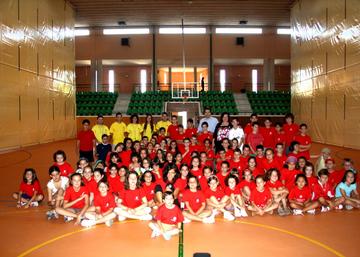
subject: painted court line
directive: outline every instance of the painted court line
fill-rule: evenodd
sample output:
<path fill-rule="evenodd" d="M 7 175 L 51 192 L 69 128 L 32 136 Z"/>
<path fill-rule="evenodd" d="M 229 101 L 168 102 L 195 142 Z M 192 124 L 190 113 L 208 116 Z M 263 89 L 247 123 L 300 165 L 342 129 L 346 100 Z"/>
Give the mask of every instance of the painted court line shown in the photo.
<path fill-rule="evenodd" d="M 280 232 L 297 237 L 298 238 L 305 240 L 311 243 L 321 247 L 339 257 L 345 257 L 345 255 L 344 255 L 327 245 L 309 237 L 287 230 L 271 226 L 257 223 L 241 221 L 234 221 L 237 223 L 255 226 L 264 228 Z"/>
<path fill-rule="evenodd" d="M 327 245 L 309 237 L 288 230 L 275 227 L 263 224 L 236 220 L 235 223 L 254 226 L 263 228 L 280 232 L 302 239 L 320 247 L 330 252 L 336 256 L 341 257 L 346 257 L 344 255 Z M 85 228 L 67 233 L 51 239 L 37 245 L 33 247 L 18 255 L 17 257 L 23 257 L 41 248 L 54 242 L 70 236 L 81 232 L 89 230 L 88 228 Z M 183 234 L 184 228 L 182 224 L 182 232 L 179 236 L 178 257 L 183 257 Z M 117 224 L 120 224 L 134 222 L 138 222 L 138 220 L 128 220 L 121 222 L 117 222 Z M 100 225 L 97 225 L 91 228 L 90 229 L 95 229 L 97 227 L 104 226 L 104 224 Z"/>

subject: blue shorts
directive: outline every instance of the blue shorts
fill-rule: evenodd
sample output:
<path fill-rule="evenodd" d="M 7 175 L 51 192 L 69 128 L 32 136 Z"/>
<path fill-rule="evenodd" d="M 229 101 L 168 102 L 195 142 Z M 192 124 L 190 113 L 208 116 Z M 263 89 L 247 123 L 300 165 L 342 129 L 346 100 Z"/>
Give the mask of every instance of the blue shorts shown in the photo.
<path fill-rule="evenodd" d="M 21 198 L 28 200 L 32 198 L 32 197 L 24 193 L 22 193 Z"/>

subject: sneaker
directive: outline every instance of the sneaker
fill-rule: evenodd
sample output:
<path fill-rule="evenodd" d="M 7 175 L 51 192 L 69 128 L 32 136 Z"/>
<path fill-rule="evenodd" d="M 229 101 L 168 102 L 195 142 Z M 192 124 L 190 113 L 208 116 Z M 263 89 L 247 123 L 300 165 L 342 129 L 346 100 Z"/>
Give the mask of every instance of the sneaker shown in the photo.
<path fill-rule="evenodd" d="M 138 219 L 145 221 L 151 221 L 153 219 L 152 215 L 148 214 L 147 214 L 140 216 L 140 218 Z"/>
<path fill-rule="evenodd" d="M 22 207 L 26 205 L 26 203 L 24 202 L 20 202 L 20 206 L 22 206 Z"/>
<path fill-rule="evenodd" d="M 151 238 L 153 238 L 157 237 L 161 235 L 161 233 L 159 229 L 154 223 L 150 223 L 149 226 L 152 230 Z"/>
<path fill-rule="evenodd" d="M 149 207 L 145 207 L 144 209 L 144 213 L 149 214 L 151 213 L 152 209 Z"/>
<path fill-rule="evenodd" d="M 30 203 L 30 206 L 33 207 L 38 207 L 39 205 L 40 204 L 36 201 L 34 201 Z"/>
<path fill-rule="evenodd" d="M 191 220 L 185 217 L 184 216 L 183 224 L 186 224 L 191 222 Z"/>
<path fill-rule="evenodd" d="M 283 211 L 284 211 L 284 215 L 290 215 L 291 214 L 291 210 L 288 208 L 284 208 Z"/>
<path fill-rule="evenodd" d="M 202 220 L 202 222 L 207 224 L 211 224 L 215 223 L 215 219 L 212 215 L 208 217 L 207 217 Z"/>
<path fill-rule="evenodd" d="M 241 216 L 244 217 L 248 217 L 248 215 L 245 209 L 242 209 L 241 212 Z"/>
<path fill-rule="evenodd" d="M 169 240 L 171 239 L 171 235 L 165 232 L 164 234 L 163 232 L 163 238 L 168 241 Z"/>
<path fill-rule="evenodd" d="M 302 210 L 296 209 L 293 210 L 293 215 L 303 215 L 303 214 Z"/>
<path fill-rule="evenodd" d="M 81 221 L 81 226 L 85 227 L 89 227 L 88 228 L 93 226 L 97 224 L 96 223 L 95 220 L 85 219 Z"/>
<path fill-rule="evenodd" d="M 119 215 L 118 216 L 118 221 L 121 221 L 119 222 L 124 221 L 126 220 L 126 217 Z"/>
<path fill-rule="evenodd" d="M 73 218 L 75 217 L 66 216 L 64 216 L 64 221 L 67 223 L 75 219 Z"/>
<path fill-rule="evenodd" d="M 354 207 L 350 205 L 345 205 L 346 210 L 352 210 Z"/>
<path fill-rule="evenodd" d="M 113 220 L 112 219 L 107 221 L 106 220 L 105 224 L 107 227 L 111 227 L 113 223 Z"/>
<path fill-rule="evenodd" d="M 223 215 L 224 219 L 225 219 L 229 221 L 232 221 L 236 218 L 228 211 L 226 211 L 226 213 L 225 211 Z"/>
<path fill-rule="evenodd" d="M 307 213 L 313 215 L 315 215 L 316 211 L 315 209 L 311 209 L 313 210 L 308 210 Z"/>
<path fill-rule="evenodd" d="M 48 220 L 50 220 L 56 217 L 54 217 L 54 212 L 52 209 L 51 211 L 47 211 L 46 214 Z"/>
<path fill-rule="evenodd" d="M 323 206 L 322 205 L 321 212 L 326 212 L 330 211 L 330 207 L 326 206 L 327 207 Z"/>
<path fill-rule="evenodd" d="M 277 210 L 279 216 L 285 216 L 285 212 L 283 208 L 281 207 L 280 206 Z"/>
<path fill-rule="evenodd" d="M 242 214 L 240 209 L 236 208 L 234 210 L 234 216 L 237 217 L 242 217 Z"/>
<path fill-rule="evenodd" d="M 341 204 L 336 207 L 335 208 L 335 209 L 340 210 L 344 209 L 343 208 L 343 205 Z"/>

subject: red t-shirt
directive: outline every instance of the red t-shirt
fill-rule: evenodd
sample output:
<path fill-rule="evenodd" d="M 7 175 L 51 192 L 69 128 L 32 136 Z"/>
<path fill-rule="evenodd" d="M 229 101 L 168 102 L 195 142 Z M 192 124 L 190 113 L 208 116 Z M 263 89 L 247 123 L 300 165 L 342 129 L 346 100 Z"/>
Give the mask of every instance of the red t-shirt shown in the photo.
<path fill-rule="evenodd" d="M 240 174 L 244 167 L 245 167 L 247 166 L 242 166 L 242 164 L 241 160 L 240 160 L 236 162 L 234 160 L 230 160 L 229 162 L 230 166 L 230 170 L 235 169 L 233 168 L 237 169 L 237 170 L 239 173 Z"/>
<path fill-rule="evenodd" d="M 144 190 L 142 188 L 138 188 L 134 190 L 123 190 L 120 194 L 120 199 L 122 199 L 122 205 L 132 209 L 139 207 L 141 204 L 142 206 L 142 200 L 145 196 L 146 197 Z"/>
<path fill-rule="evenodd" d="M 331 184 L 328 182 L 324 185 L 323 185 L 319 182 L 318 182 L 314 185 L 313 190 L 313 200 L 317 200 L 321 197 L 326 198 L 324 199 L 329 200 L 334 197 L 334 193 L 335 193 Z"/>
<path fill-rule="evenodd" d="M 155 220 L 162 222 L 162 223 L 171 225 L 175 225 L 178 223 L 183 222 L 184 218 L 182 213 L 179 207 L 175 205 L 174 206 L 172 209 L 167 208 L 165 204 L 161 205 L 163 206 L 160 206 L 156 213 Z"/>
<path fill-rule="evenodd" d="M 257 162 L 256 167 L 260 169 L 260 170 L 264 170 L 263 164 L 263 160 L 267 159 L 264 157 L 266 156 L 263 156 L 261 157 L 257 155 L 256 158 L 256 164 Z"/>
<path fill-rule="evenodd" d="M 252 171 L 252 174 L 255 179 L 258 175 L 264 175 L 265 173 L 263 169 L 260 169 L 256 167 L 252 170 L 250 169 L 248 169 Z"/>
<path fill-rule="evenodd" d="M 183 192 L 185 189 L 187 185 L 187 179 L 186 179 L 181 178 L 177 179 L 174 185 L 174 187 L 179 189 L 180 192 Z"/>
<path fill-rule="evenodd" d="M 188 189 L 183 192 L 183 196 L 182 201 L 184 202 L 188 202 L 191 208 L 194 212 L 196 212 L 200 209 L 202 205 L 205 201 L 206 200 L 205 196 L 203 192 L 198 190 L 199 191 L 193 192 Z"/>
<path fill-rule="evenodd" d="M 219 181 L 219 185 L 221 188 L 225 188 L 226 187 L 225 182 L 226 177 L 231 173 L 229 172 L 227 172 L 224 176 L 220 170 L 216 175 Z"/>
<path fill-rule="evenodd" d="M 283 125 L 283 130 L 285 134 L 285 141 L 287 146 L 289 146 L 294 139 L 295 135 L 297 135 L 299 131 L 299 127 L 298 125 L 294 123 L 290 125 L 286 123 L 286 124 Z"/>
<path fill-rule="evenodd" d="M 111 177 L 110 175 L 106 178 L 108 179 L 109 187 L 110 187 L 112 192 L 118 194 L 122 191 L 124 190 L 124 182 L 123 184 L 120 180 L 120 178 L 117 174 L 115 177 Z"/>
<path fill-rule="evenodd" d="M 205 176 L 202 176 L 200 180 L 199 181 L 202 193 L 203 192 L 204 192 L 209 188 L 208 183 L 208 182 Z"/>
<path fill-rule="evenodd" d="M 246 144 L 248 141 L 248 140 L 247 136 L 252 133 L 252 128 L 251 123 L 247 123 L 244 129 L 245 139 Z"/>
<path fill-rule="evenodd" d="M 120 152 L 119 157 L 120 155 L 121 161 L 126 167 L 128 167 L 131 162 L 131 157 L 132 151 L 130 150 L 127 150 Z"/>
<path fill-rule="evenodd" d="M 302 189 L 300 189 L 296 186 L 292 188 L 289 194 L 289 197 L 287 197 L 291 200 L 294 200 L 298 202 L 303 203 L 311 199 L 312 194 L 310 188 L 306 186 Z"/>
<path fill-rule="evenodd" d="M 209 139 L 212 144 L 213 136 L 214 135 L 210 132 L 205 133 L 203 132 L 201 133 L 197 136 L 197 140 L 199 143 L 199 144 L 203 145 L 205 140 L 208 139 Z"/>
<path fill-rule="evenodd" d="M 71 202 L 79 198 L 84 194 L 88 195 L 88 191 L 86 188 L 86 187 L 81 186 L 78 191 L 75 191 L 74 187 L 72 185 L 65 190 L 64 199 L 64 201 Z M 71 206 L 70 208 L 78 209 L 82 209 L 85 205 L 85 199 L 84 199 L 80 201 Z"/>
<path fill-rule="evenodd" d="M 302 145 L 310 145 L 312 142 L 311 137 L 307 135 L 303 136 L 299 134 L 294 137 L 294 140 L 299 142 L 301 146 Z M 303 156 L 304 157 L 308 160 L 310 159 L 310 152 L 308 149 L 307 151 L 301 152 L 299 152 L 299 157 Z"/>
<path fill-rule="evenodd" d="M 92 177 L 90 177 L 90 180 L 88 180 L 84 177 L 82 177 L 82 180 L 85 187 L 87 187 L 90 182 L 94 180 L 94 178 Z"/>
<path fill-rule="evenodd" d="M 277 133 L 279 132 L 275 131 L 274 137 L 274 141 L 275 145 L 279 143 L 284 144 L 286 141 L 286 137 L 284 133 L 284 132 Z"/>
<path fill-rule="evenodd" d="M 214 191 L 209 188 L 205 191 L 205 195 L 207 199 L 211 198 L 213 196 L 220 202 L 221 200 L 225 195 L 224 191 L 218 187 L 217 187 L 216 191 Z"/>
<path fill-rule="evenodd" d="M 214 159 L 215 158 L 215 154 L 213 150 L 210 149 L 206 150 L 207 149 L 203 150 L 206 152 L 208 159 Z"/>
<path fill-rule="evenodd" d="M 60 165 L 61 164 L 54 163 L 53 165 L 58 167 L 60 170 L 60 175 L 63 176 L 67 177 L 71 175 L 74 171 L 74 170 L 69 163 L 65 162 L 64 163 Z"/>
<path fill-rule="evenodd" d="M 86 184 L 86 188 L 88 192 L 89 193 L 93 193 L 94 195 L 98 193 L 98 187 L 97 182 L 93 179 L 91 180 Z"/>
<path fill-rule="evenodd" d="M 20 185 L 19 190 L 20 191 L 24 194 L 25 194 L 31 197 L 33 196 L 35 191 L 37 192 L 37 195 L 42 194 L 43 194 L 43 192 L 41 188 L 40 184 L 38 180 L 35 180 L 33 184 L 27 184 L 27 183 L 22 181 Z"/>
<path fill-rule="evenodd" d="M 225 192 L 224 190 L 225 195 L 230 196 L 232 195 L 230 194 L 239 195 L 241 194 L 240 189 L 237 185 L 234 189 L 232 189 L 228 187 L 225 188 Z"/>
<path fill-rule="evenodd" d="M 251 191 L 250 200 L 253 204 L 261 208 L 265 207 L 270 199 L 272 199 L 272 195 L 268 188 L 265 187 L 263 191 L 261 192 L 256 189 L 258 188 L 256 188 Z"/>
<path fill-rule="evenodd" d="M 109 209 L 117 207 L 116 206 L 115 201 L 115 197 L 110 193 L 109 192 L 105 195 L 107 196 L 101 196 L 100 193 L 94 196 L 94 206 L 96 207 L 100 207 L 100 212 L 103 213 L 107 212 Z"/>
<path fill-rule="evenodd" d="M 146 185 L 145 183 L 142 184 L 142 188 L 144 191 L 148 202 L 149 201 L 150 201 L 154 199 L 155 191 L 155 189 L 156 183 L 151 183 L 150 185 Z"/>
<path fill-rule="evenodd" d="M 280 169 L 282 169 L 286 162 L 287 158 L 287 156 L 283 154 L 282 156 L 275 155 L 274 158 L 278 163 L 280 165 Z"/>
<path fill-rule="evenodd" d="M 238 187 L 241 191 L 245 186 L 249 188 L 250 190 L 251 191 L 256 188 L 256 185 L 254 181 L 250 181 L 242 180 L 238 185 Z"/>
<path fill-rule="evenodd" d="M 274 134 L 275 136 L 276 131 L 274 127 L 267 128 L 265 127 L 261 127 L 260 129 L 260 133 L 261 133 L 264 139 L 263 144 L 264 147 L 267 148 L 274 148 L 275 146 L 275 139 Z"/>
<path fill-rule="evenodd" d="M 96 138 L 93 131 L 91 130 L 87 130 L 89 131 L 79 131 L 77 137 L 80 143 L 79 146 L 79 150 L 82 151 L 92 151 L 93 149 L 93 140 L 97 139 Z"/>
<path fill-rule="evenodd" d="M 312 190 L 317 183 L 318 183 L 318 179 L 314 176 L 310 176 L 312 177 L 307 177 L 308 185 Z"/>
<path fill-rule="evenodd" d="M 269 188 L 269 189 L 271 188 L 276 189 L 284 187 L 283 183 L 279 180 L 278 180 L 273 183 L 273 182 L 269 180 L 269 181 L 266 182 L 265 187 Z"/>
<path fill-rule="evenodd" d="M 264 140 L 263 136 L 259 133 L 255 134 L 254 133 L 250 133 L 249 135 L 248 133 L 247 139 L 248 143 L 254 151 L 256 150 L 256 146 L 258 145 L 262 145 Z"/>
<path fill-rule="evenodd" d="M 336 170 L 330 173 L 329 174 L 329 183 L 334 187 L 336 187 L 342 180 L 345 174 L 345 169 L 340 169 L 342 170 L 337 170 L 336 172 Z"/>
<path fill-rule="evenodd" d="M 185 133 L 179 134 L 181 133 L 176 133 L 174 136 L 173 140 L 181 141 L 181 142 L 187 137 Z"/>
<path fill-rule="evenodd" d="M 197 128 L 188 128 L 185 130 L 185 134 L 187 138 L 191 138 L 193 135 L 197 135 Z"/>
<path fill-rule="evenodd" d="M 270 169 L 276 168 L 277 169 L 280 171 L 281 170 L 283 165 L 279 164 L 279 162 L 274 158 L 270 163 L 266 158 L 262 160 L 262 166 L 267 172 Z"/>
<path fill-rule="evenodd" d="M 302 173 L 302 172 L 298 170 L 293 170 L 291 171 L 285 168 L 281 170 L 281 178 L 282 182 L 284 179 L 286 188 L 290 191 L 295 185 L 296 174 L 297 175 Z"/>
<path fill-rule="evenodd" d="M 170 139 L 175 140 L 176 137 L 178 133 L 178 125 L 175 125 L 171 124 L 171 126 L 170 124 L 167 131 L 170 138 Z"/>
<path fill-rule="evenodd" d="M 240 160 L 242 167 L 247 167 L 248 165 L 248 160 L 250 156 L 245 156 L 247 157 L 242 156 L 241 155 Z"/>

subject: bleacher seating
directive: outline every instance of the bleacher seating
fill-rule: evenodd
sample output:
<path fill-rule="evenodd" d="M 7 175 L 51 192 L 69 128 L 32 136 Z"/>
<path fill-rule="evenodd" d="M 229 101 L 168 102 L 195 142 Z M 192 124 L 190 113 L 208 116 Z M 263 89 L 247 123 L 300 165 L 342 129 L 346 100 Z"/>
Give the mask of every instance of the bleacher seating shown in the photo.
<path fill-rule="evenodd" d="M 127 112 L 128 115 L 136 114 L 143 115 L 148 113 L 154 115 L 160 115 L 163 110 L 164 102 L 167 101 L 171 100 L 171 97 L 170 92 L 164 91 L 148 91 L 144 93 L 136 92 L 134 92 L 131 97 Z"/>
<path fill-rule="evenodd" d="M 77 111 L 77 115 L 79 116 L 96 115 L 100 114 L 105 115 L 111 115 L 115 103 L 118 95 L 117 93 L 103 92 L 77 92 L 76 97 Z"/>
<path fill-rule="evenodd" d="M 291 97 L 290 92 L 265 91 L 264 91 L 256 92 L 247 92 L 247 96 L 249 100 L 253 112 L 262 115 L 282 115 L 290 112 L 290 107 Z"/>
<path fill-rule="evenodd" d="M 202 104 L 202 112 L 205 106 L 206 107 L 210 107 L 212 111 L 213 114 L 220 114 L 223 112 L 228 112 L 231 114 L 238 114 L 238 112 L 234 98 L 233 93 L 225 91 L 226 92 L 214 91 L 207 91 L 205 92 L 200 92 L 200 100 Z"/>

